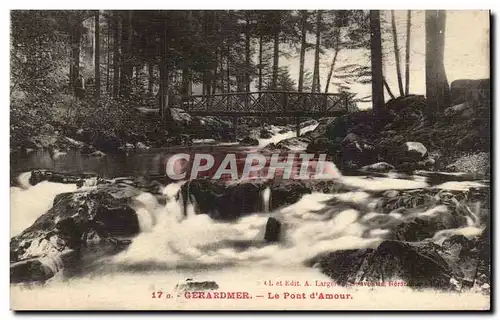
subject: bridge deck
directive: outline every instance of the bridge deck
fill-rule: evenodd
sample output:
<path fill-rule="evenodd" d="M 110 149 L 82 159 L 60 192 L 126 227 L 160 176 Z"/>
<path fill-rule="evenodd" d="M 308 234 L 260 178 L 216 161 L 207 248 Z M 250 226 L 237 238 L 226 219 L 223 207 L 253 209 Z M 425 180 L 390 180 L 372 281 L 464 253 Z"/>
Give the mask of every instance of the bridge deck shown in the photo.
<path fill-rule="evenodd" d="M 192 114 L 221 116 L 225 115 L 256 116 L 268 115 L 293 116 L 329 116 L 343 114 L 349 112 L 349 107 L 352 102 L 352 96 L 346 93 L 337 94 L 335 93 L 313 93 L 278 91 L 261 91 L 259 92 L 246 92 L 228 93 L 208 95 L 197 95 L 187 96 L 182 98 L 182 108 Z"/>

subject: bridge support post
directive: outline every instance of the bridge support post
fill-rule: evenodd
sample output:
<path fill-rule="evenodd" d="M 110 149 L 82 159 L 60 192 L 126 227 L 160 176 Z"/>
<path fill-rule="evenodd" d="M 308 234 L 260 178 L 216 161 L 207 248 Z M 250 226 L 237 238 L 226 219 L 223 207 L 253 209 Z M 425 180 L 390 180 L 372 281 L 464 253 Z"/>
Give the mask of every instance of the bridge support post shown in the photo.
<path fill-rule="evenodd" d="M 296 134 L 298 138 L 300 135 L 300 118 L 297 114 L 295 118 L 296 124 Z"/>
<path fill-rule="evenodd" d="M 234 141 L 237 141 L 237 132 L 238 134 L 237 128 L 238 122 L 238 118 L 237 116 L 233 116 L 232 118 L 233 128 Z"/>

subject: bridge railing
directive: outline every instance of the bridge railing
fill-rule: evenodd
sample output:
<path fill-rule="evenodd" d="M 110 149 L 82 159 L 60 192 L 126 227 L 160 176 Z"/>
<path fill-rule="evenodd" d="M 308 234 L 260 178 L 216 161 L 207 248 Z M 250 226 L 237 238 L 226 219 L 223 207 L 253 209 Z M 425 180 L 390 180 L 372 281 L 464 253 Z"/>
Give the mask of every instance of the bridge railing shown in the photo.
<path fill-rule="evenodd" d="M 258 92 L 246 92 L 226 93 L 207 95 L 194 95 L 183 97 L 182 102 L 183 107 L 186 111 L 194 113 L 232 113 L 253 114 L 286 113 L 290 114 L 297 113 L 320 114 L 341 113 L 345 113 L 349 112 L 349 106 L 352 101 L 352 95 L 345 93 L 312 93 L 280 91 L 260 91 Z"/>

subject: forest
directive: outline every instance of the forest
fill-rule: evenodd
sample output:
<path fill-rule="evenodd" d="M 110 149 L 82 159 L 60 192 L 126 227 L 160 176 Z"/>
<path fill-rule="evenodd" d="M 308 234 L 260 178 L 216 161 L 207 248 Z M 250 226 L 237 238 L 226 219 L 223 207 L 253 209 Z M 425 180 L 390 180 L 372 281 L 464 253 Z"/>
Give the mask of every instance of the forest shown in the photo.
<path fill-rule="evenodd" d="M 278 90 L 285 92 L 349 93 L 355 96 L 354 102 L 370 103 L 372 117 L 387 119 L 389 105 L 385 102 L 387 95 L 393 102 L 404 98 L 421 99 L 410 94 L 410 65 L 411 11 L 407 11 L 406 26 L 398 30 L 393 12 L 385 22 L 379 10 L 274 10 L 231 10 L 219 11 L 183 10 L 173 11 L 157 10 L 43 11 L 11 11 L 11 151 L 42 148 L 55 144 L 60 148 L 68 148 L 67 143 L 54 142 L 53 132 L 87 143 L 105 151 L 115 150 L 129 143 L 139 143 L 158 147 L 186 142 L 178 137 L 186 128 L 178 125 L 179 115 L 170 110 L 182 110 L 182 98 L 190 95 Z M 427 11 L 425 15 L 426 45 L 425 51 L 426 91 L 423 125 L 427 127 L 444 120 L 445 109 L 463 102 L 463 86 L 451 93 L 444 66 L 445 29 L 446 15 L 444 11 Z M 210 127 L 190 132 L 202 138 L 214 136 L 224 139 L 229 138 L 225 131 L 232 125 L 223 119 L 210 119 Z M 383 55 L 394 55 L 398 88 L 390 88 L 384 74 Z M 370 64 L 338 62 L 340 52 L 354 50 L 364 51 Z M 358 97 L 351 87 L 355 83 L 371 84 L 371 96 Z M 462 150 L 485 149 L 488 144 L 482 133 L 469 139 L 480 140 Z M 293 78 L 286 60 L 292 56 L 299 59 L 298 79 Z M 390 53 L 382 52 L 383 34 L 388 34 L 394 48 Z M 313 70 L 307 70 L 307 53 L 314 53 Z M 320 64 L 328 66 L 326 81 L 320 75 Z M 474 99 L 474 108 L 488 105 Z M 406 43 L 398 43 L 402 35 Z M 381 22 L 388 24 L 388 28 L 381 27 Z M 145 117 L 144 113 L 158 116 Z"/>

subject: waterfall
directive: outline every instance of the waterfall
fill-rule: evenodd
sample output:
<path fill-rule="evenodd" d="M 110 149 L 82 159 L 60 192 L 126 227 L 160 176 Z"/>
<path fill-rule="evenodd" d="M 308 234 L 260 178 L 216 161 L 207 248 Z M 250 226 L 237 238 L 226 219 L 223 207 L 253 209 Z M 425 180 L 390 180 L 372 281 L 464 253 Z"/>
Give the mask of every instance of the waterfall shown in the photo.
<path fill-rule="evenodd" d="M 270 205 L 270 201 L 271 191 L 270 187 L 268 187 L 262 191 L 262 201 L 264 212 L 269 212 Z"/>

